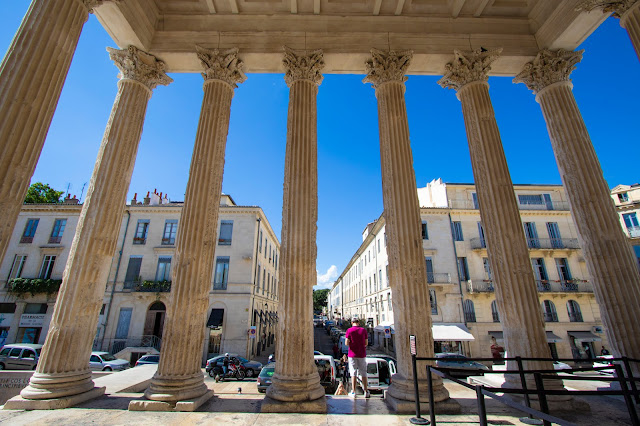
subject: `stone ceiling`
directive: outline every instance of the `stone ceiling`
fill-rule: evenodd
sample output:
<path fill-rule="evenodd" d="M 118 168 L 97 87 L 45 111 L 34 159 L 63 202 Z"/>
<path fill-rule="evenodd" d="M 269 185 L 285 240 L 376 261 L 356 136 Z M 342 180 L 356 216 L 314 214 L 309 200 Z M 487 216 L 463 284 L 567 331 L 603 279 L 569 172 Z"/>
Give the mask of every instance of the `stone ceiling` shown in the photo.
<path fill-rule="evenodd" d="M 286 45 L 294 49 L 305 50 L 324 49 L 326 66 L 324 73 L 364 73 L 364 64 L 372 47 L 387 50 L 414 50 L 414 58 L 408 74 L 442 74 L 446 63 L 453 59 L 453 49 L 464 50 L 503 47 L 503 55 L 493 64 L 492 75 L 514 75 L 520 71 L 524 63 L 532 59 L 540 48 L 557 48 L 574 49 L 608 17 L 600 12 L 575 12 L 580 0 L 124 0 L 116 3 L 108 2 L 96 9 L 96 16 L 120 48 L 133 44 L 165 61 L 169 72 L 202 72 L 195 53 L 195 45 L 210 48 L 238 47 L 247 72 L 282 72 L 282 47 Z"/>

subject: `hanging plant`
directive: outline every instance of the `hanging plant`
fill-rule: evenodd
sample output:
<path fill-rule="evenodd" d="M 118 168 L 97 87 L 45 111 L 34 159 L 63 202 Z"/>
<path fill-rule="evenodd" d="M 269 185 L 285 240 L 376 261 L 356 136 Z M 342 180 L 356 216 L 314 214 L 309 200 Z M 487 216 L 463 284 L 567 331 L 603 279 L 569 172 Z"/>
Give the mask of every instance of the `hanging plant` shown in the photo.
<path fill-rule="evenodd" d="M 63 280 L 49 279 L 40 279 L 16 278 L 9 281 L 7 285 L 7 292 L 16 296 L 17 297 L 21 297 L 28 293 L 32 295 L 46 293 L 47 295 L 51 295 L 59 291 L 62 281 Z"/>

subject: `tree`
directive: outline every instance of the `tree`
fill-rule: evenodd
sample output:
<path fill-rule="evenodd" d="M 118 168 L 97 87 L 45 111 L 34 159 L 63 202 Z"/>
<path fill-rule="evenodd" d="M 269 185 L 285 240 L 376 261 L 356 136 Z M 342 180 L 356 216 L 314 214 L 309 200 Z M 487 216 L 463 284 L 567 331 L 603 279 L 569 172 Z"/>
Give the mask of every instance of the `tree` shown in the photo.
<path fill-rule="evenodd" d="M 314 312 L 321 311 L 326 306 L 328 294 L 330 290 L 328 289 L 323 289 L 319 290 L 314 290 L 313 295 L 313 306 Z"/>
<path fill-rule="evenodd" d="M 28 189 L 24 202 L 27 203 L 58 203 L 64 191 L 58 191 L 52 188 L 48 184 L 44 184 L 40 182 L 36 182 L 31 185 Z"/>

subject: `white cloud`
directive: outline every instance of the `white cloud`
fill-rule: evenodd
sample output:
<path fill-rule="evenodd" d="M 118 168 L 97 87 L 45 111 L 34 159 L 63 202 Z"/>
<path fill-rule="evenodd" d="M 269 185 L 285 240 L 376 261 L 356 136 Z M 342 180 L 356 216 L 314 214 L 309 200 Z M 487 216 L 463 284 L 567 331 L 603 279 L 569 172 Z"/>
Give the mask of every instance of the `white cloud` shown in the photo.
<path fill-rule="evenodd" d="M 326 272 L 327 273 L 321 274 L 317 270 L 317 283 L 315 287 L 316 290 L 321 289 L 331 288 L 335 280 L 338 276 L 338 270 L 335 265 L 331 265 Z"/>

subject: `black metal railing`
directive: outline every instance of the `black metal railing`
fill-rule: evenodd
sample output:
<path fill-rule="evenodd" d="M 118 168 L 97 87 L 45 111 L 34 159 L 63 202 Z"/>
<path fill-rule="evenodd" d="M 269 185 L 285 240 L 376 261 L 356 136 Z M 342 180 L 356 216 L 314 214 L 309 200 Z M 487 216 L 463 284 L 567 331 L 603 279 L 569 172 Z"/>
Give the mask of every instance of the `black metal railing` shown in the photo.
<path fill-rule="evenodd" d="M 499 361 L 515 361 L 518 370 L 481 371 L 484 375 L 491 374 L 517 374 L 520 378 L 521 388 L 507 388 L 482 385 L 473 385 L 451 375 L 455 368 L 441 368 L 427 364 L 428 396 L 431 425 L 436 425 L 432 373 L 445 378 L 476 392 L 480 426 L 488 425 L 485 404 L 485 397 L 489 397 L 501 403 L 528 414 L 529 418 L 537 418 L 542 420 L 545 426 L 549 426 L 553 423 L 572 426 L 575 424 L 550 414 L 547 396 L 551 395 L 586 396 L 597 396 L 614 395 L 623 397 L 633 426 L 640 426 L 636 405 L 640 403 L 640 394 L 638 387 L 640 379 L 633 376 L 632 363 L 640 365 L 640 360 L 625 357 L 608 359 L 613 365 L 598 367 L 583 367 L 562 370 L 563 375 L 558 375 L 558 371 L 551 369 L 524 369 L 524 362 L 547 362 L 550 366 L 553 361 L 575 361 L 571 359 L 533 358 L 516 357 L 503 359 Z M 593 380 L 593 376 L 585 376 L 573 375 L 574 372 L 582 372 L 611 370 L 612 366 L 615 371 L 613 377 L 599 377 L 598 381 L 617 382 L 621 389 L 597 390 L 583 390 L 551 389 L 545 388 L 545 381 L 564 380 L 569 375 L 572 380 Z M 416 417 L 410 420 L 415 424 L 430 424 L 421 417 L 416 365 L 416 361 L 436 362 L 434 361 L 457 360 L 453 358 L 436 358 L 416 357 L 412 349 L 413 375 L 416 403 Z M 525 405 L 508 398 L 505 394 L 523 395 Z M 537 396 L 540 410 L 531 408 L 530 394 Z M 495 362 L 495 358 L 466 358 L 470 361 L 487 362 Z M 530 389 L 531 377 L 533 377 L 534 389 Z"/>
<path fill-rule="evenodd" d="M 136 337 L 128 337 L 124 339 L 106 339 L 103 344 L 111 354 L 115 354 L 128 347 L 140 347 L 153 348 L 160 351 L 161 347 L 162 339 L 154 335 L 144 335 Z"/>

